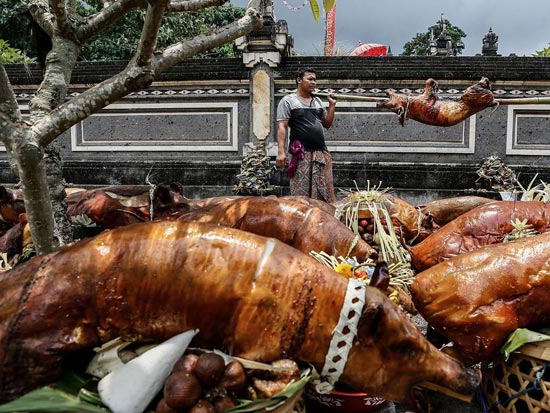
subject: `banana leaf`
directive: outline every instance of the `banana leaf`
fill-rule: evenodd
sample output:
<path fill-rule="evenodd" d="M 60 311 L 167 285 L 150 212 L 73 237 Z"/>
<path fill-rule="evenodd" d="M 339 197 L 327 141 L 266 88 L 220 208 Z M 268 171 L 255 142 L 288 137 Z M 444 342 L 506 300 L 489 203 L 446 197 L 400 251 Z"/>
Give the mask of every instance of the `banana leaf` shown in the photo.
<path fill-rule="evenodd" d="M 87 387 L 92 388 L 94 384 L 89 376 L 75 370 L 67 370 L 54 386 L 47 386 L 37 389 L 26 394 L 17 399 L 0 406 L 0 413 L 23 412 L 63 412 L 86 413 L 106 413 L 110 411 L 101 405 L 101 401 L 96 393 Z"/>
<path fill-rule="evenodd" d="M 510 335 L 505 343 L 502 347 L 500 351 L 504 356 L 507 361 L 511 353 L 519 348 L 525 344 L 533 342 L 538 342 L 543 341 L 550 340 L 550 336 L 548 335 L 526 329 L 522 328 L 518 328 Z"/>
<path fill-rule="evenodd" d="M 17 399 L 6 404 L 0 405 L 0 413 L 23 412 L 63 412 L 86 413 L 106 413 L 110 410 L 84 401 L 77 396 L 62 390 L 47 386 L 33 391 Z"/>
<path fill-rule="evenodd" d="M 320 8 L 318 2 L 317 4 L 317 0 L 309 0 L 311 8 L 315 21 L 318 21 L 320 16 Z"/>
<path fill-rule="evenodd" d="M 336 0 L 323 0 L 323 5 L 325 13 L 327 13 L 328 14 L 332 9 L 335 6 Z"/>

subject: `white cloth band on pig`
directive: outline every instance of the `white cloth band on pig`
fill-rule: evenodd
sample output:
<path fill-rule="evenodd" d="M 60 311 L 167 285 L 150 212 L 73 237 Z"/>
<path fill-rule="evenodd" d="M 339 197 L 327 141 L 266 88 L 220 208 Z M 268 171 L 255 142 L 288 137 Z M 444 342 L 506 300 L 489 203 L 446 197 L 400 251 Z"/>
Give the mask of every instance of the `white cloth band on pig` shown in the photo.
<path fill-rule="evenodd" d="M 325 394 L 330 393 L 333 389 L 335 384 L 339 379 L 345 367 L 350 349 L 357 334 L 357 326 L 364 306 L 366 285 L 365 283 L 353 278 L 349 278 L 345 299 L 340 314 L 339 320 L 334 330 L 323 368 L 319 378 L 315 383 L 315 387 L 318 393 Z"/>

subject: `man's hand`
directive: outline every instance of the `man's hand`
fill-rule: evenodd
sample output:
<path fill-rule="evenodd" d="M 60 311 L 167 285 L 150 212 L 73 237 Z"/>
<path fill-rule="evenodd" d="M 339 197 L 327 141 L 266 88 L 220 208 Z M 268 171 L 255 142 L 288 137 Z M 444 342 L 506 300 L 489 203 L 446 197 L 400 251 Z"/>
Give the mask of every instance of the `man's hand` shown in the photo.
<path fill-rule="evenodd" d="M 279 168 L 284 169 L 286 165 L 286 154 L 284 153 L 278 153 L 277 157 L 276 158 L 276 164 Z"/>

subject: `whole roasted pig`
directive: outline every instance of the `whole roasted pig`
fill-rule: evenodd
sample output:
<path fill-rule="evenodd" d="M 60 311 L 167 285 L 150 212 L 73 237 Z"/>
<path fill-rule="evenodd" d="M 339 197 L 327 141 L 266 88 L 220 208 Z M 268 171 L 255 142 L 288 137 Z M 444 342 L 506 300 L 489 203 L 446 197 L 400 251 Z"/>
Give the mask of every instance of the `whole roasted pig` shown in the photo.
<path fill-rule="evenodd" d="M 323 251 L 335 257 L 356 257 L 359 262 L 365 262 L 368 258 L 377 259 L 377 252 L 367 243 L 358 237 L 344 224 L 333 216 L 315 207 L 286 198 L 268 197 L 243 197 L 232 200 L 220 201 L 207 207 L 180 215 L 178 219 L 185 221 L 194 221 L 215 224 L 239 229 L 263 236 L 273 237 L 307 254 L 312 251 L 319 252 Z"/>
<path fill-rule="evenodd" d="M 415 306 L 428 323 L 452 341 L 454 352 L 464 361 L 472 364 L 489 359 L 504 343 L 507 337 L 518 328 L 546 325 L 550 322 L 550 262 L 549 258 L 550 242 L 550 233 L 540 235 L 502 244 L 491 245 L 466 253 L 434 266 L 416 276 L 410 288 Z"/>
<path fill-rule="evenodd" d="M 420 243 L 409 248 L 412 260 L 412 264 L 417 270 L 422 271 L 438 263 L 464 253 L 490 244 L 501 243 L 506 235 L 511 233 L 514 229 L 512 223 L 517 220 L 522 221 L 531 226 L 532 230 L 542 233 L 550 230 L 550 204 L 537 201 L 497 201 L 485 204 L 471 210 L 445 225 Z"/>
<path fill-rule="evenodd" d="M 439 199 L 417 206 L 423 214 L 433 217 L 433 221 L 440 226 L 443 226 L 461 215 L 479 206 L 495 201 L 494 199 L 477 196 L 459 196 L 449 198 Z"/>
<path fill-rule="evenodd" d="M 438 83 L 433 79 L 428 79 L 425 84 L 425 89 L 423 94 L 416 96 L 411 96 L 389 92 L 389 99 L 379 103 L 379 106 L 389 109 L 397 114 L 402 126 L 404 123 L 405 119 L 411 119 L 428 125 L 445 127 L 455 125 L 486 108 L 496 106 L 496 102 L 490 88 L 490 83 L 487 78 L 483 77 L 478 83 L 467 88 L 463 95 L 457 99 L 442 99 L 437 95 L 438 89 Z"/>
<path fill-rule="evenodd" d="M 221 348 L 234 355 L 264 362 L 287 358 L 309 362 L 321 371 L 348 287 L 348 279 L 308 256 L 276 240 L 233 229 L 205 224 L 176 221 L 158 221 L 118 228 L 69 246 L 51 254 L 37 257 L 0 276 L 0 289 L 4 297 L 0 302 L 0 400 L 8 400 L 36 387 L 56 380 L 60 376 L 64 358 L 79 350 L 92 348 L 118 336 L 131 340 L 164 340 L 188 329 L 200 329 L 194 344 L 207 348 Z M 365 292 L 365 303 L 358 322 L 357 333 L 340 381 L 356 389 L 408 404 L 418 412 L 425 411 L 417 398 L 417 385 L 433 385 L 471 396 L 479 383 L 478 371 L 467 368 L 438 350 L 426 340 L 420 331 L 381 291 L 367 286 Z"/>

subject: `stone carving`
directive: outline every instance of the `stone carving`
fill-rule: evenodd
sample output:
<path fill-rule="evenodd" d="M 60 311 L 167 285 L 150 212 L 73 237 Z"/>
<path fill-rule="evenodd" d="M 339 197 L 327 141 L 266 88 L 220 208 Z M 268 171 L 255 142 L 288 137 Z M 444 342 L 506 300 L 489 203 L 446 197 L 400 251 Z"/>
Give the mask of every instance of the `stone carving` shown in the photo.
<path fill-rule="evenodd" d="M 498 36 L 493 32 L 491 26 L 488 33 L 484 37 L 482 43 L 482 56 L 498 56 L 497 52 L 498 50 Z"/>
<path fill-rule="evenodd" d="M 461 54 L 464 44 L 460 40 L 454 44 L 453 43 L 451 37 L 448 33 L 445 21 L 443 14 L 441 14 L 440 23 L 440 33 L 436 40 L 434 37 L 433 31 L 430 31 L 429 47 L 426 54 L 430 56 L 455 56 Z"/>

